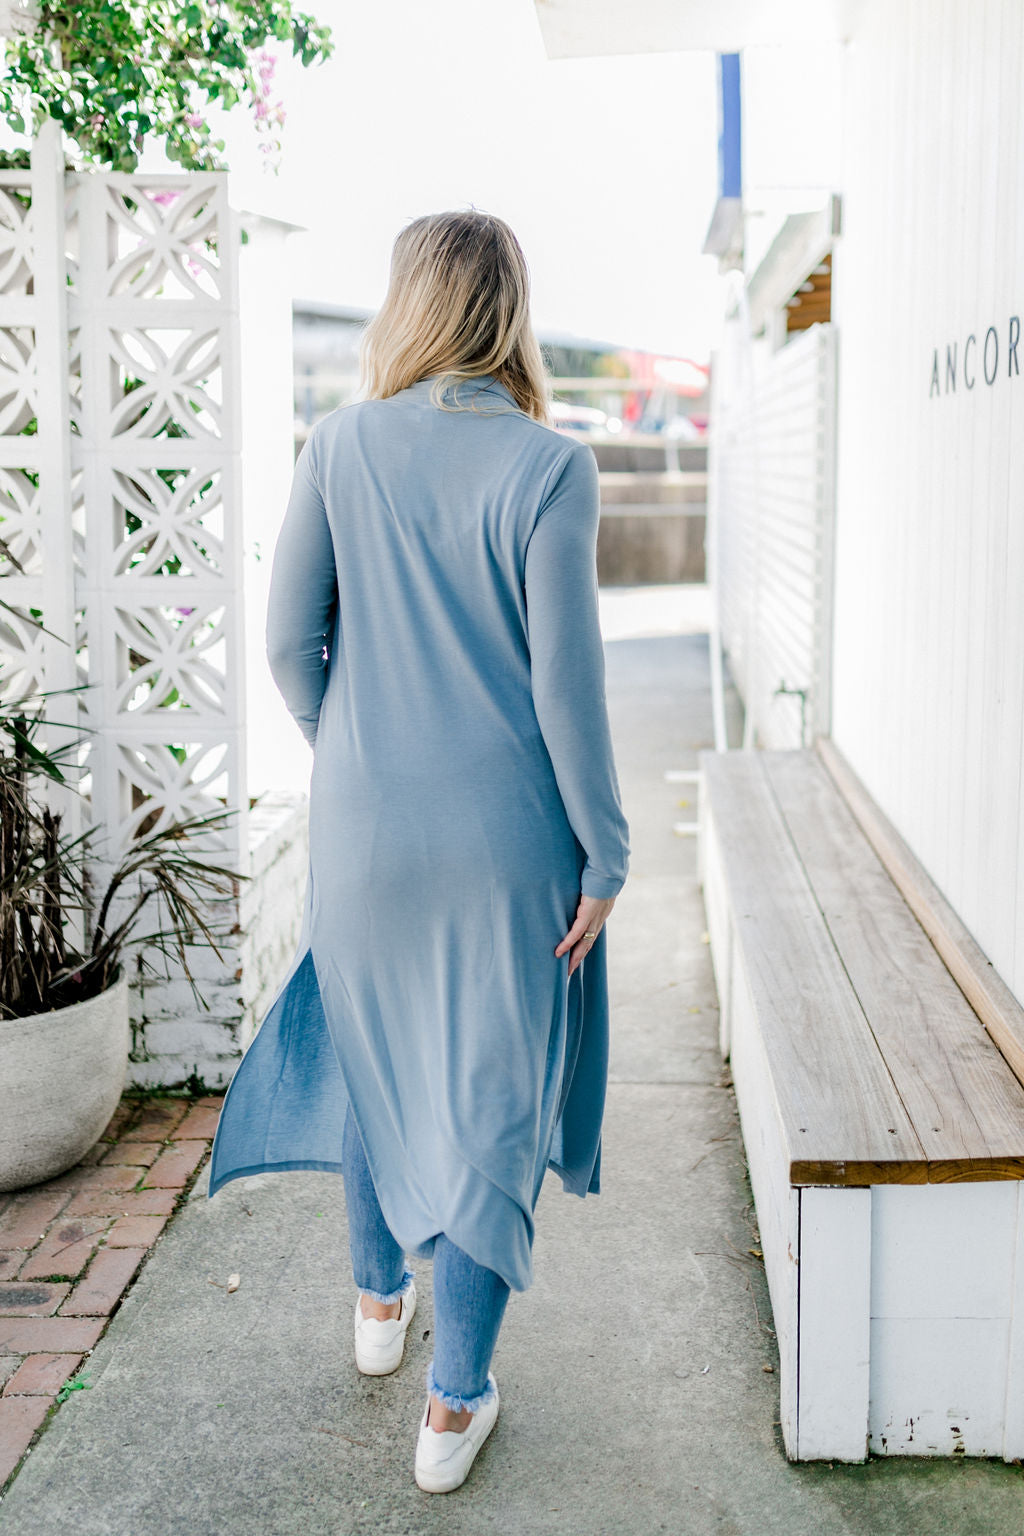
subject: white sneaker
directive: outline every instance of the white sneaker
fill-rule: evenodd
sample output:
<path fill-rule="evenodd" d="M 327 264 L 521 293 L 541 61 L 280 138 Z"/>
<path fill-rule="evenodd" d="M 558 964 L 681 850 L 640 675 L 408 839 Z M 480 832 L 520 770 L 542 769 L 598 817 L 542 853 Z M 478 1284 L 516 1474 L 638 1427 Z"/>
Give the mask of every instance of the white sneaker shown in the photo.
<path fill-rule="evenodd" d="M 420 1425 L 415 1462 L 415 1481 L 422 1490 L 433 1493 L 443 1493 L 454 1490 L 464 1482 L 480 1448 L 493 1428 L 498 1415 L 499 1403 L 495 1378 L 490 1372 L 487 1380 L 496 1387 L 493 1399 L 472 1415 L 465 1432 L 451 1431 L 438 1432 L 426 1424 L 430 1403 L 429 1394 Z"/>
<path fill-rule="evenodd" d="M 354 1343 L 357 1369 L 364 1374 L 376 1376 L 390 1374 L 398 1368 L 402 1361 L 407 1329 L 416 1311 L 416 1290 L 413 1280 L 401 1298 L 401 1309 L 398 1317 L 381 1320 L 365 1317 L 361 1309 L 361 1297 L 357 1297 L 355 1311 Z"/>

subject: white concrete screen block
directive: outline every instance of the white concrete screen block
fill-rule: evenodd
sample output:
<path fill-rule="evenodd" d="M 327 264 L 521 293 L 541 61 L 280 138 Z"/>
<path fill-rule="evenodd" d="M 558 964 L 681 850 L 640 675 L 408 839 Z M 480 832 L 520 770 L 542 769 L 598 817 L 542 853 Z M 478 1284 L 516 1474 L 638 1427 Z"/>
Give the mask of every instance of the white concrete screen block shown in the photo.
<path fill-rule="evenodd" d="M 292 474 L 290 310 L 284 267 L 285 227 L 249 216 L 245 293 L 249 328 L 244 376 L 240 348 L 239 227 L 225 173 L 66 173 L 58 125 L 52 122 L 36 136 L 30 170 L 0 169 L 0 334 L 11 385 L 0 405 L 0 481 L 4 538 L 18 564 L 5 578 L 5 622 L 0 628 L 0 690 L 8 707 L 46 689 L 53 697 L 45 744 L 56 746 L 62 728 L 87 730 L 87 798 L 66 795 L 64 831 L 78 832 L 78 816 L 97 829 L 95 886 L 104 889 L 106 868 L 137 837 L 191 817 L 231 811 L 226 827 L 203 832 L 201 852 L 244 876 L 253 857 L 247 765 L 246 656 L 243 629 L 242 432 L 247 454 L 244 485 L 251 566 L 263 577 Z M 252 1030 L 254 1013 L 286 969 L 301 916 L 302 846 L 277 871 L 280 922 L 262 921 L 259 948 L 245 944 L 238 891 L 208 907 L 207 918 L 221 935 L 221 959 L 206 949 L 189 959 L 209 1008 L 198 1004 L 177 967 L 131 982 L 132 1081 L 179 1084 L 194 1073 L 213 1088 L 227 1081 Z M 268 876 L 259 866 L 244 893 L 249 913 L 260 919 Z M 289 720 L 297 778 L 308 782 L 309 750 Z M 273 782 L 274 764 L 262 735 L 260 789 Z M 257 612 L 250 639 L 262 662 L 262 619 Z M 83 683 L 76 710 L 59 691 Z"/>

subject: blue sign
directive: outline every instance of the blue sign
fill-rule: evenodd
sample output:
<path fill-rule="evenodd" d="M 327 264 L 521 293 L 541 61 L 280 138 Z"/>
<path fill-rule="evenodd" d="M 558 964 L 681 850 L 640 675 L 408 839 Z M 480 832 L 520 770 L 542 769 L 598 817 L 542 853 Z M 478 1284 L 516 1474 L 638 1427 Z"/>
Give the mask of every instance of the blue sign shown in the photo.
<path fill-rule="evenodd" d="M 740 198 L 742 194 L 741 117 L 741 94 L 740 55 L 736 53 L 718 55 L 719 71 L 719 137 L 718 141 L 719 163 L 719 196 L 723 198 Z"/>

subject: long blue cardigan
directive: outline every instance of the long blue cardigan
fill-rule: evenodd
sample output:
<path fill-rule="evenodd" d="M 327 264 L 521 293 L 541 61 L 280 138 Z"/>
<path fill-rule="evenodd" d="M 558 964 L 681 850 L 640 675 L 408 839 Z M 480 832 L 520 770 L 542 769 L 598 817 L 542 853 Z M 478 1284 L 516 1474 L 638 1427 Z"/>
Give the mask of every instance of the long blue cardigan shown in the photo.
<path fill-rule="evenodd" d="M 229 1085 L 212 1151 L 209 1195 L 243 1174 L 302 1168 L 341 1171 L 342 1127 L 351 1103 L 385 1218 L 407 1253 L 429 1256 L 440 1231 L 520 1291 L 530 1284 L 535 1205 L 547 1166 L 577 1195 L 598 1191 L 608 1051 L 605 931 L 573 977 L 554 950 L 573 920 L 580 894 L 615 896 L 627 877 L 628 845 L 607 719 L 595 562 L 599 493 L 594 452 L 528 418 L 491 374 L 454 386 L 432 374 L 391 397 L 342 406 L 316 425 L 301 454 L 274 559 L 267 622 L 268 661 L 286 703 L 314 750 L 310 798 L 310 867 L 301 937 L 290 971 Z"/>

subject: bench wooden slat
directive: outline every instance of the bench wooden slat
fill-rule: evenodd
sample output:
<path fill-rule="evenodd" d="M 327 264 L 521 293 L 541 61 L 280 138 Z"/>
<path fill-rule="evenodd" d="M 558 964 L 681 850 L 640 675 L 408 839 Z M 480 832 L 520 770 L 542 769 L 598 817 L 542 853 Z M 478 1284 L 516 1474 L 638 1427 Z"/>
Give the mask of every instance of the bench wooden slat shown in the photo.
<path fill-rule="evenodd" d="M 764 755 L 765 771 L 829 931 L 928 1160 L 928 1182 L 1024 1177 L 1024 1091 L 862 832 L 818 756 L 807 751 L 777 751 Z"/>
<path fill-rule="evenodd" d="M 791 1184 L 853 1184 L 926 1182 L 927 1160 L 816 903 L 766 775 L 760 752 L 700 753 L 708 806 L 728 883 L 735 920 L 738 963 L 742 964 L 756 1009 L 789 1152 Z M 820 1070 L 824 1052 L 828 1070 Z"/>
<path fill-rule="evenodd" d="M 814 747 L 879 858 L 1018 1080 L 1024 1084 L 1024 1008 L 895 827 L 870 796 L 831 738 L 818 735 Z"/>

